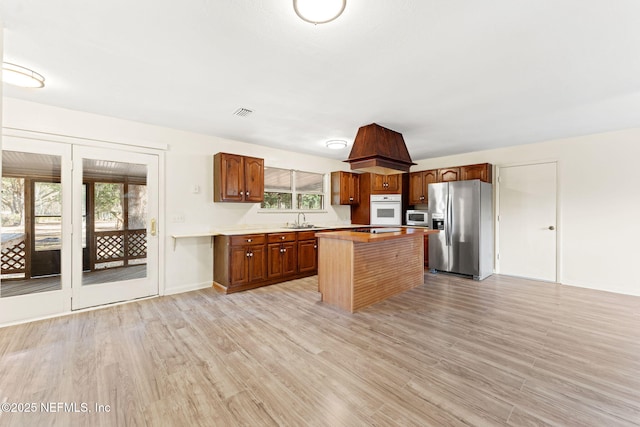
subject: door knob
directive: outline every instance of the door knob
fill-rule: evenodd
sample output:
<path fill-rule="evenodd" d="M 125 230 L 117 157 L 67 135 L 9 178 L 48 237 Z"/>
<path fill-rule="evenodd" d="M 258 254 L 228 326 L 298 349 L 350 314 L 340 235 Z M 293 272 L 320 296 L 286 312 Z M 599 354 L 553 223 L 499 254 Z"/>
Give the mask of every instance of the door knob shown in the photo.
<path fill-rule="evenodd" d="M 555 231 L 555 227 L 553 226 L 549 226 L 548 229 L 553 231 L 554 229 Z"/>

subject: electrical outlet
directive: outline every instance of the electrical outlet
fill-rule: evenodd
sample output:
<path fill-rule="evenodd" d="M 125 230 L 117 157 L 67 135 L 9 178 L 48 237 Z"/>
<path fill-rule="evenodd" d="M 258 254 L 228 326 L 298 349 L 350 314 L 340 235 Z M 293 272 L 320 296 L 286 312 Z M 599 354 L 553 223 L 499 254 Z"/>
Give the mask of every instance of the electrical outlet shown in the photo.
<path fill-rule="evenodd" d="M 171 216 L 171 222 L 174 223 L 184 223 L 185 221 L 185 217 L 184 213 L 176 213 Z"/>

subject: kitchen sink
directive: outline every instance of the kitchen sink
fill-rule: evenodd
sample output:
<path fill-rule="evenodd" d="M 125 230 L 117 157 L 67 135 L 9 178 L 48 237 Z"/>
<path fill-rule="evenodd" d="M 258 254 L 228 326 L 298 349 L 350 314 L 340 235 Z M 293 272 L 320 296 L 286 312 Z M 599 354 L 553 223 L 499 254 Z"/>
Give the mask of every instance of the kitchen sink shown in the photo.
<path fill-rule="evenodd" d="M 310 229 L 319 228 L 312 224 L 289 224 L 285 226 L 285 228 L 290 229 L 301 230 L 306 229 Z"/>

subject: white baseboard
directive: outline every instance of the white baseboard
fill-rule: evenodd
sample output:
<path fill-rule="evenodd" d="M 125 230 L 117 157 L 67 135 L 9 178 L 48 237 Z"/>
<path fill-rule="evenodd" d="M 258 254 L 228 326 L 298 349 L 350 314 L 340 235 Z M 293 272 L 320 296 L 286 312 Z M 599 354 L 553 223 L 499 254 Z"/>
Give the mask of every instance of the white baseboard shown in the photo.
<path fill-rule="evenodd" d="M 186 285 L 178 287 L 174 287 L 165 289 L 163 295 L 167 296 L 196 290 L 213 287 L 211 281 L 206 282 Z"/>

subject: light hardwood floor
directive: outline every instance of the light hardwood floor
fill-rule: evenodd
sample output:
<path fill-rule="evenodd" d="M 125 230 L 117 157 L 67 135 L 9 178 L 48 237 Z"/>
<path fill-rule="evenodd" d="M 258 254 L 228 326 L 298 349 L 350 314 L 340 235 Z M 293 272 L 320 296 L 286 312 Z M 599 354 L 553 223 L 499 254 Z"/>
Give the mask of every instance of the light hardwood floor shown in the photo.
<path fill-rule="evenodd" d="M 54 319 L 0 329 L 0 402 L 71 402 L 110 405 L 112 412 L 0 414 L 0 426 L 49 425 L 156 426 L 183 425 L 394 426 L 398 425 L 433 426 L 503 425 L 614 426 L 640 425 L 640 298 L 498 276 L 475 282 L 454 276 L 425 274 L 426 284 L 350 315 L 319 302 L 316 276 L 226 296 L 209 289 L 130 303 Z"/>
<path fill-rule="evenodd" d="M 61 275 L 51 275 L 53 276 L 38 277 L 29 279 L 17 280 L 5 280 L 0 282 L 0 298 L 13 297 L 13 296 L 24 295 L 61 289 Z M 116 281 L 141 278 L 146 277 L 146 264 L 139 265 L 132 265 L 125 267 L 120 267 L 98 270 L 91 272 L 87 271 L 82 273 L 82 286 L 105 283 Z"/>

